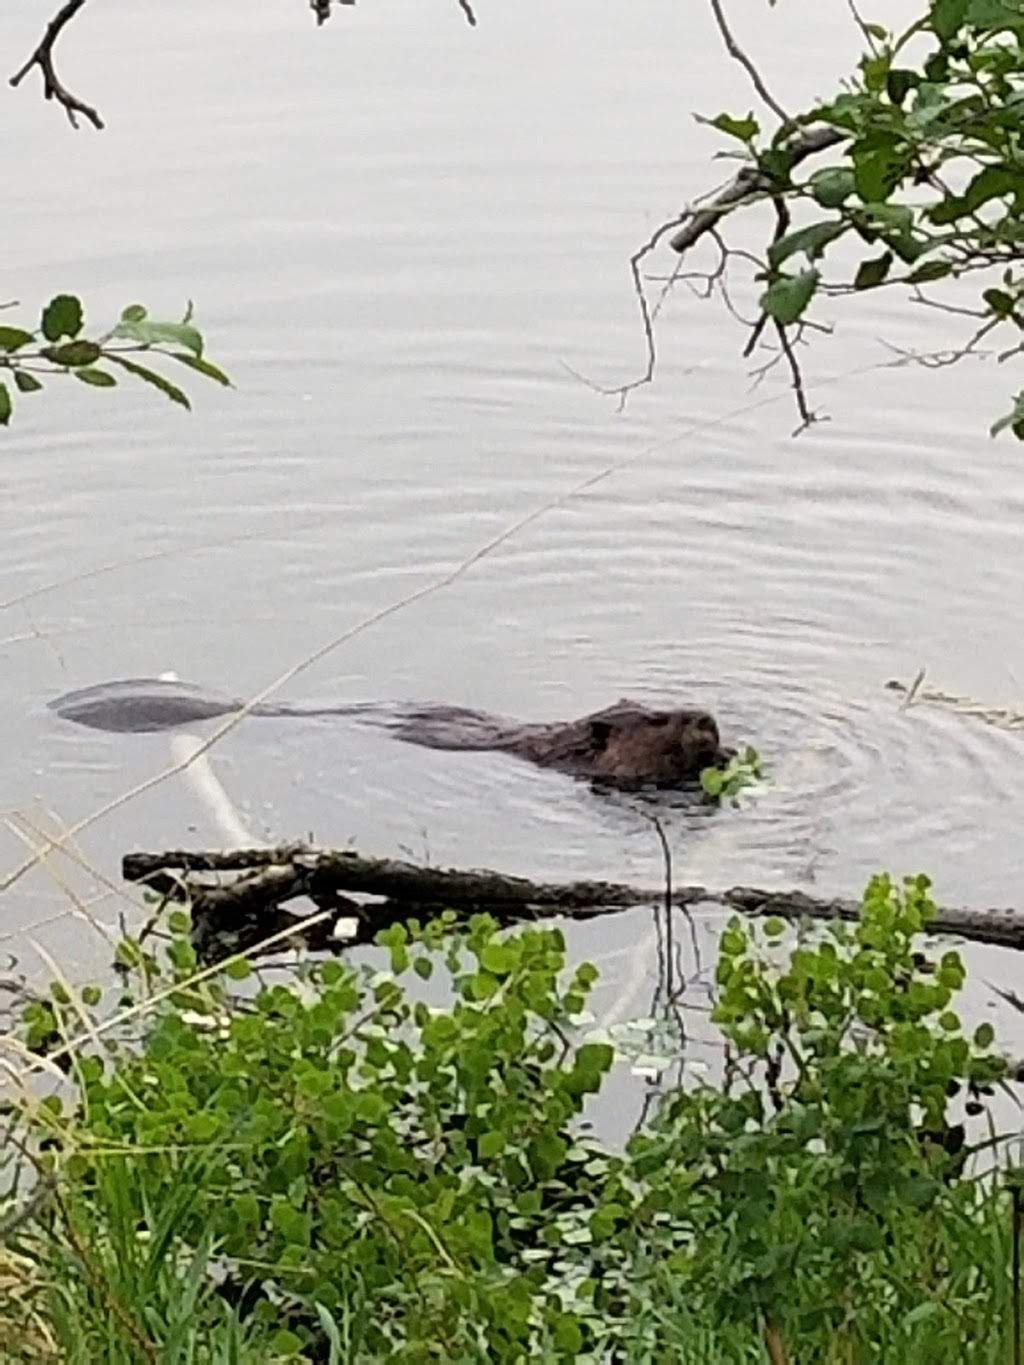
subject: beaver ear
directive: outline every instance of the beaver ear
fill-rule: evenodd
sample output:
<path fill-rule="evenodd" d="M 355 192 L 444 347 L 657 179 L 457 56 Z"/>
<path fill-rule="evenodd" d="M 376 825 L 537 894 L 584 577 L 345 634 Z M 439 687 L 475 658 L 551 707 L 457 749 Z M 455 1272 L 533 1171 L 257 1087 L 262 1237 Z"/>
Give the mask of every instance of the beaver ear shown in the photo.
<path fill-rule="evenodd" d="M 595 744 L 602 748 L 606 746 L 607 742 L 613 731 L 613 727 L 608 721 L 595 719 L 590 722 L 590 735 Z"/>

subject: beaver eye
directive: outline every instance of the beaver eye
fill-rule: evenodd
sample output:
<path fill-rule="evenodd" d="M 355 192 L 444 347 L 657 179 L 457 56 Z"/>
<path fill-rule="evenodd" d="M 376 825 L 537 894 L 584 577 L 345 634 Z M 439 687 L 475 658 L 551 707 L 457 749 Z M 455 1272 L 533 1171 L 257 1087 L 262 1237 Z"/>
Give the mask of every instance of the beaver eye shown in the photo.
<path fill-rule="evenodd" d="M 656 714 L 649 717 L 649 725 L 653 727 L 664 727 L 668 725 L 669 719 L 668 715 Z"/>

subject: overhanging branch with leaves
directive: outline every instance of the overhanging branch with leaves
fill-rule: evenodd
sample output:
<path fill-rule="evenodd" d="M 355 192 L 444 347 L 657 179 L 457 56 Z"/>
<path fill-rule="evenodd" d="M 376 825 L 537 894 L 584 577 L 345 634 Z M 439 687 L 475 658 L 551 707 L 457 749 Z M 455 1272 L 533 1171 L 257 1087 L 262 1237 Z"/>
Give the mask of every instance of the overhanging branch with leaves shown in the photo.
<path fill-rule="evenodd" d="M 948 355 L 951 360 L 976 351 L 981 341 L 1008 332 L 999 361 L 1016 360 L 1024 350 L 1024 272 L 1018 267 L 1024 241 L 1024 9 L 1008 0 L 933 0 L 921 17 L 901 31 L 857 18 L 857 29 L 865 48 L 854 75 L 836 96 L 790 115 L 771 97 L 755 65 L 736 40 L 718 0 L 710 0 L 727 50 L 745 68 L 769 116 L 768 130 L 752 112 L 701 119 L 732 140 L 743 163 L 732 181 L 715 196 L 675 218 L 637 256 L 642 257 L 670 230 L 672 247 L 682 258 L 708 236 L 719 246 L 719 264 L 704 276 L 707 294 L 729 300 L 727 267 L 744 267 L 758 291 L 758 314 L 744 348 L 748 356 L 773 335 L 775 359 L 790 363 L 802 427 L 813 421 L 794 348 L 808 327 L 828 328 L 817 310 L 822 301 L 884 288 L 908 290 L 912 300 L 969 320 L 970 334 Z M 773 210 L 765 247 L 756 254 L 730 246 L 726 235 L 730 219 L 759 205 Z M 975 273 L 981 277 L 977 305 L 966 309 L 942 287 Z M 1006 428 L 1024 440 L 1024 392 L 1017 392 L 1010 412 L 992 425 L 992 435 Z M 852 269 L 839 259 L 839 245 L 859 247 L 862 254 Z M 666 287 L 684 277 L 680 266 Z M 651 310 L 642 296 L 645 324 Z"/>

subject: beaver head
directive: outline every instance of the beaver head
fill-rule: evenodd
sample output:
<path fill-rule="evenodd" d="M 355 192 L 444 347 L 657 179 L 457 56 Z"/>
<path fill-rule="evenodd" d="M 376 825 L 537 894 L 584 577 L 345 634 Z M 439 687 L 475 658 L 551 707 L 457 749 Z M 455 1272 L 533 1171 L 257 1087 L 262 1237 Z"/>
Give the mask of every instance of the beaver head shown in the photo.
<path fill-rule="evenodd" d="M 698 778 L 702 770 L 710 766 L 724 766 L 735 753 L 721 745 L 717 724 L 709 712 L 691 709 L 655 710 L 637 703 L 623 701 L 586 719 L 592 751 L 592 771 L 597 779 L 624 788 L 647 786 L 672 787 Z"/>

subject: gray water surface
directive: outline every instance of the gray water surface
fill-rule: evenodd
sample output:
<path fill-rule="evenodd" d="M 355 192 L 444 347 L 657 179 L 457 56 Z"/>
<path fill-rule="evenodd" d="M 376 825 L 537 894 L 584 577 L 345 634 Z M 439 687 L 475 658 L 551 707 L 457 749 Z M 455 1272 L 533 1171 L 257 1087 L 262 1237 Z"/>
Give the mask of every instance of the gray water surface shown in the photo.
<path fill-rule="evenodd" d="M 943 902 L 978 906 L 1019 900 L 1022 738 L 934 708 L 902 709 L 883 682 L 927 668 L 937 687 L 1024 707 L 1024 638 L 1019 630 L 1024 480 L 1017 444 L 984 434 L 1015 385 L 1005 367 L 878 368 L 895 347 L 933 351 L 960 339 L 950 320 L 888 295 L 834 308 L 837 330 L 804 353 L 813 404 L 831 419 L 792 439 L 796 418 L 784 374 L 773 370 L 753 392 L 740 353 L 744 334 L 723 309 L 678 288 L 659 325 L 657 383 L 633 393 L 623 412 L 569 372 L 611 387 L 641 372 L 645 354 L 627 258 L 662 219 L 730 173 L 716 136 L 690 116 L 751 107 L 743 72 L 729 64 L 703 5 L 574 0 L 489 7 L 471 31 L 454 5 L 365 0 L 318 31 L 298 0 L 180 0 L 174 11 L 113 0 L 77 21 L 61 49 L 66 82 L 102 107 L 109 130 L 74 134 L 30 86 L 4 95 L 7 290 L 34 307 L 59 288 L 79 291 L 98 320 L 136 299 L 171 317 L 193 296 L 212 356 L 232 373 L 232 392 L 194 382 L 191 417 L 148 390 L 96 393 L 78 385 L 20 404 L 0 468 L 0 805 L 74 823 L 167 765 L 166 738 L 98 734 L 60 724 L 41 703 L 68 687 L 166 670 L 228 692 L 254 693 L 308 654 L 460 565 L 524 517 L 606 469 L 608 476 L 543 513 L 447 585 L 359 633 L 286 689 L 289 697 L 438 699 L 533 719 L 579 714 L 625 696 L 710 706 L 729 741 L 755 743 L 775 781 L 744 808 L 709 819 L 665 809 L 677 879 L 794 885 L 855 895 L 873 869 L 931 872 Z M 248 721 L 213 751 L 215 773 L 256 831 L 540 876 L 659 877 L 660 844 L 637 806 L 497 755 L 430 754 L 342 724 Z M 827 91 L 858 51 L 845 12 L 800 4 L 742 19 L 788 102 Z M 121 806 L 81 835 L 82 855 L 114 878 L 124 848 L 220 842 L 206 809 L 178 779 Z M 61 911 L 64 894 L 39 872 L 5 894 L 5 943 L 33 935 L 69 963 L 94 956 L 93 931 Z M 632 919 L 576 931 L 582 952 L 629 948 L 638 932 Z M 30 15 L 4 16 L 9 54 L 37 41 Z M 4 871 L 16 867 L 26 849 L 8 832 L 0 842 Z M 99 887 L 104 923 L 121 907 Z"/>

